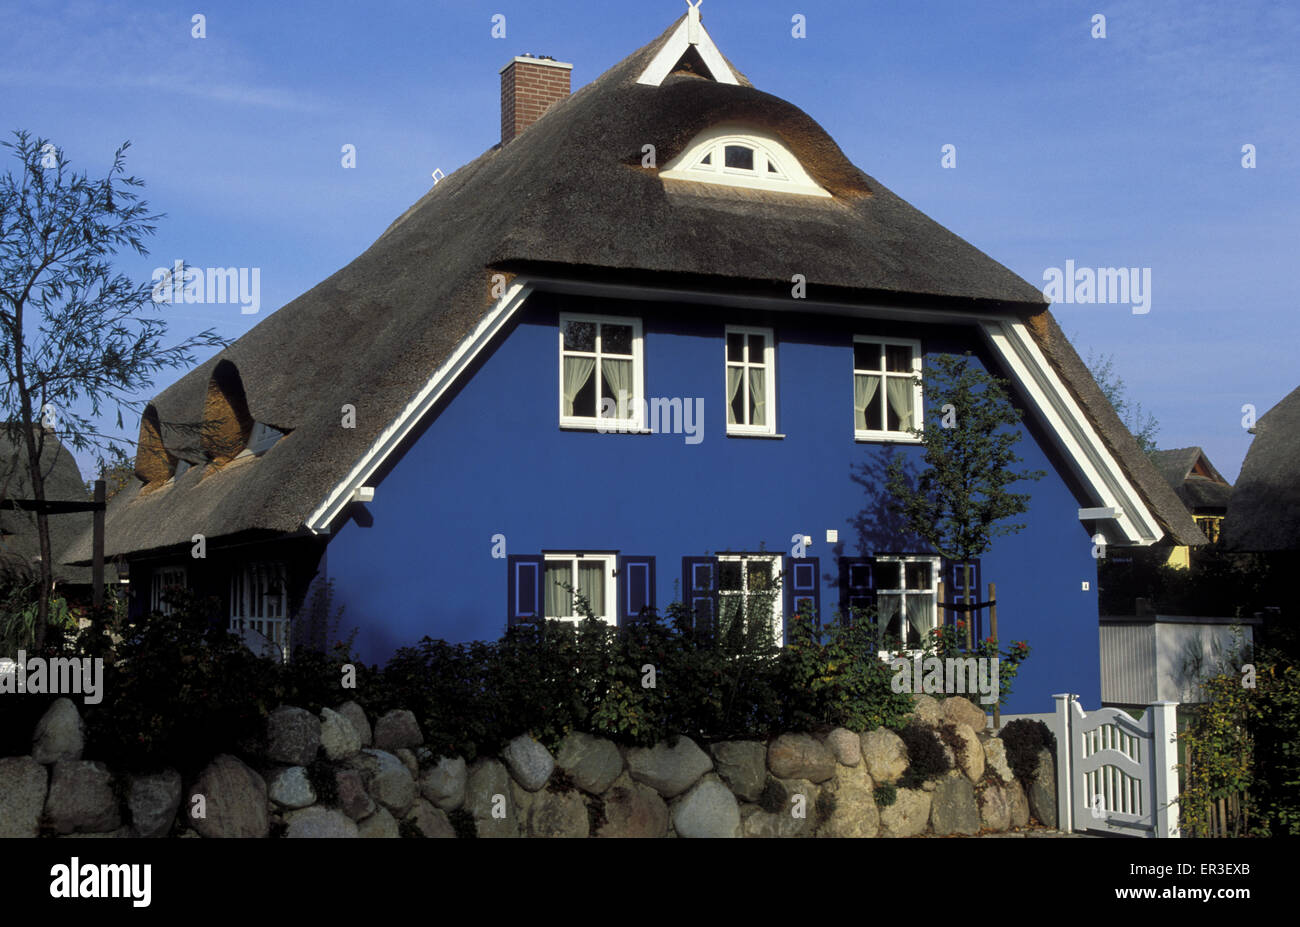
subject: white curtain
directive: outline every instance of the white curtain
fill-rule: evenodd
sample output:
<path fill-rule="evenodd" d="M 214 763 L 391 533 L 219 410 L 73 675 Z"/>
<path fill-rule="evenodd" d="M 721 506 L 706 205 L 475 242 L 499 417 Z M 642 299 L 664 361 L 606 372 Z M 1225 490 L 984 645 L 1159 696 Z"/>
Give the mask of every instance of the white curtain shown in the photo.
<path fill-rule="evenodd" d="M 908 643 L 921 643 L 930 626 L 931 610 L 931 601 L 929 597 L 924 595 L 908 595 L 906 599 L 906 610 L 908 623 L 910 627 Z"/>
<path fill-rule="evenodd" d="M 618 405 L 616 414 L 618 419 L 625 419 L 629 417 L 628 403 L 632 400 L 631 389 L 632 360 L 622 360 L 602 359 L 602 372 L 607 386 L 612 397 Z"/>
<path fill-rule="evenodd" d="M 750 424 L 763 427 L 766 423 L 766 410 L 765 369 L 761 368 L 748 367 L 749 375 L 750 394 L 753 405 L 753 412 Z"/>
<path fill-rule="evenodd" d="M 884 628 L 884 637 L 889 638 L 903 638 L 904 636 L 899 615 L 900 597 L 896 595 L 879 595 L 877 601 L 879 627 Z"/>
<path fill-rule="evenodd" d="M 727 388 L 728 392 L 727 403 L 728 424 L 737 424 L 734 403 L 743 379 L 743 368 L 728 366 L 727 371 Z"/>
<path fill-rule="evenodd" d="M 576 356 L 564 356 L 564 383 L 563 398 L 565 415 L 574 415 L 574 399 L 591 377 L 595 367 L 595 359 L 590 357 Z"/>
<path fill-rule="evenodd" d="M 578 562 L 578 593 L 585 597 L 592 613 L 598 617 L 604 617 L 605 602 L 604 564 L 600 562 L 588 563 Z"/>
<path fill-rule="evenodd" d="M 855 429 L 862 430 L 868 429 L 866 411 L 875 396 L 879 386 L 880 377 L 857 374 L 855 378 L 854 406 L 855 414 Z"/>
<path fill-rule="evenodd" d="M 572 584 L 571 565 L 567 562 L 546 563 L 545 568 L 544 612 L 546 617 L 568 617 L 572 611 L 572 601 L 570 593 L 563 585 Z"/>
<path fill-rule="evenodd" d="M 890 407 L 898 417 L 900 422 L 900 429 L 905 430 L 912 428 L 913 417 L 912 412 L 913 386 L 911 378 L 895 377 L 889 377 L 886 385 L 888 402 Z"/>

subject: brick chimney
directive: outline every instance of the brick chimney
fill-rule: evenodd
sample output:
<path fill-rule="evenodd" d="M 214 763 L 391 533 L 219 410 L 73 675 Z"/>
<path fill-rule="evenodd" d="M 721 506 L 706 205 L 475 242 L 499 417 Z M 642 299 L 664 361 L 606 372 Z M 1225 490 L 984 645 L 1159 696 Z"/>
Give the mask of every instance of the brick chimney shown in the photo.
<path fill-rule="evenodd" d="M 507 144 L 540 118 L 551 105 L 569 96 L 572 64 L 559 62 L 547 57 L 518 56 L 501 69 L 501 145 Z"/>

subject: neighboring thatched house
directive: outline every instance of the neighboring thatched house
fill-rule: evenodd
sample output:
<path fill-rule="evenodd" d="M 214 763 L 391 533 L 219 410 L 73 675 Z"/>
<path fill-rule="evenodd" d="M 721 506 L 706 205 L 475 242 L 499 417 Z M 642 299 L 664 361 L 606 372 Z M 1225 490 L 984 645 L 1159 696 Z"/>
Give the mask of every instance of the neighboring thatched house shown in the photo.
<path fill-rule="evenodd" d="M 108 510 L 107 552 L 131 559 L 133 609 L 145 613 L 171 583 L 223 598 L 233 627 L 258 629 L 280 643 L 310 584 L 329 577 L 364 659 L 379 660 L 425 635 L 457 641 L 498 637 L 511 622 L 575 616 L 572 586 L 610 623 L 677 599 L 726 621 L 783 575 L 782 595 L 756 628 L 781 640 L 785 618 L 806 603 L 830 619 L 839 608 L 875 603 L 892 630 L 913 642 L 945 616 L 938 584 L 956 568 L 893 530 L 875 476 L 855 483 L 855 466 L 879 476 L 892 455 L 920 459 L 909 425 L 938 425 L 913 382 L 935 354 L 971 351 L 979 364 L 1009 379 L 1026 414 L 1021 455 L 1049 476 L 1034 485 L 1024 532 L 1004 538 L 978 566 L 984 580 L 997 582 L 1002 639 L 1028 638 L 1035 650 L 1016 682 L 1026 708 L 1061 690 L 1099 698 L 1095 533 L 1112 545 L 1203 542 L 1192 518 L 1116 416 L 1033 286 L 930 219 L 855 166 L 820 126 L 795 106 L 754 88 L 722 55 L 690 15 L 570 97 L 568 64 L 520 56 L 502 68 L 502 142 L 438 183 L 355 261 L 283 308 L 154 399 L 142 419 L 136 485 L 122 491 Z M 198 440 L 173 425 L 206 419 L 214 425 Z"/>
<path fill-rule="evenodd" d="M 1257 420 L 1252 432 L 1255 436 L 1244 460 L 1224 521 L 1223 542 L 1230 549 L 1244 552 L 1300 555 L 1300 389 L 1298 387 Z"/>
<path fill-rule="evenodd" d="M 40 547 L 36 514 L 31 510 L 0 508 L 0 568 L 10 575 L 16 572 L 34 578 L 39 576 Z M 91 569 L 87 566 L 74 566 L 65 562 L 65 555 L 82 534 L 90 531 L 93 515 L 89 512 L 55 514 L 48 517 L 53 566 L 53 574 L 61 595 L 88 590 L 91 582 Z M 86 486 L 72 454 L 47 429 L 45 433 L 41 464 L 46 500 L 88 502 Z M 25 442 L 20 432 L 14 433 L 0 426 L 0 500 L 32 500 L 33 495 Z"/>
<path fill-rule="evenodd" d="M 1154 451 L 1151 458 L 1188 510 L 1210 543 L 1216 544 L 1220 541 L 1222 524 L 1232 492 L 1232 487 L 1213 466 L 1200 447 Z M 1173 545 L 1168 558 L 1169 565 L 1184 568 L 1189 567 L 1190 549 L 1185 545 Z"/>

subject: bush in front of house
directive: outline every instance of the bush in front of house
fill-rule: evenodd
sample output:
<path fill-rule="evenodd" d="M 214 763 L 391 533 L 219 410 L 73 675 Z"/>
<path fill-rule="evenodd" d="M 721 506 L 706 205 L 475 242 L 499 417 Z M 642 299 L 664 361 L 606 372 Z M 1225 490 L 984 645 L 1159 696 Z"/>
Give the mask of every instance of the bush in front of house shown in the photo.
<path fill-rule="evenodd" d="M 1016 778 L 1027 788 L 1037 773 L 1040 750 L 1045 747 L 1052 751 L 1055 756 L 1056 738 L 1048 726 L 1040 721 L 1022 718 L 1011 721 L 1002 728 L 999 735 L 1005 745 L 1008 764 Z"/>
<path fill-rule="evenodd" d="M 574 624 L 551 622 L 513 626 L 500 641 L 453 644 L 427 639 L 397 652 L 383 669 L 366 666 L 352 656 L 347 642 L 326 653 L 298 649 L 287 665 L 256 656 L 225 629 L 212 604 L 190 596 L 172 602 L 172 615 L 155 614 L 110 636 L 92 627 L 66 650 L 105 658 L 104 701 L 84 707 L 89 739 L 87 753 L 131 771 L 175 766 L 188 774 L 218 752 L 258 755 L 266 716 L 281 703 L 316 711 L 353 699 L 374 715 L 402 707 L 414 711 L 433 753 L 467 757 L 499 752 L 510 739 L 525 731 L 552 748 L 570 731 L 587 731 L 622 743 L 647 745 L 682 734 L 704 741 L 763 737 L 787 730 L 900 728 L 912 704 L 911 695 L 892 691 L 892 672 L 867 640 L 865 625 L 821 627 L 810 613 L 787 618 L 784 648 L 757 636 L 721 635 L 679 604 L 618 629 L 593 618 Z M 344 688 L 343 679 L 354 673 L 356 687 Z"/>

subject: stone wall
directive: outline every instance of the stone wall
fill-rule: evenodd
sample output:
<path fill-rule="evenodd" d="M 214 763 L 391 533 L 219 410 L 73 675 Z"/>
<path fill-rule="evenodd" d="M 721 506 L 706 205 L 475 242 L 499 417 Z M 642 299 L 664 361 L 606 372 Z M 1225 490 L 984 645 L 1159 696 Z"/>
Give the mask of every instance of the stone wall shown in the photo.
<path fill-rule="evenodd" d="M 84 725 L 72 701 L 59 699 L 36 726 L 31 755 L 0 759 L 0 836 L 34 836 L 43 831 L 69 836 L 294 837 L 666 837 L 895 837 L 1003 832 L 1027 825 L 1032 817 L 1049 827 L 1056 824 L 1055 775 L 1051 751 L 1041 751 L 1038 776 L 1027 790 L 1012 776 L 1002 741 L 984 729 L 984 712 L 965 699 L 918 696 L 913 718 L 932 729 L 951 724 L 945 753 L 955 769 L 914 789 L 898 788 L 892 804 L 876 801 L 876 786 L 896 783 L 910 764 L 903 740 L 885 727 L 859 734 L 842 728 L 816 734 L 786 733 L 765 741 L 733 741 L 701 746 L 685 736 L 647 748 L 625 747 L 589 734 L 568 734 L 555 754 L 525 735 L 509 742 L 499 758 L 438 758 L 427 748 L 413 713 L 397 709 L 372 720 L 354 701 L 315 713 L 282 705 L 268 717 L 265 749 L 254 768 L 235 755 L 219 755 L 189 783 L 174 769 L 147 776 L 115 776 L 104 764 L 83 758 Z"/>

